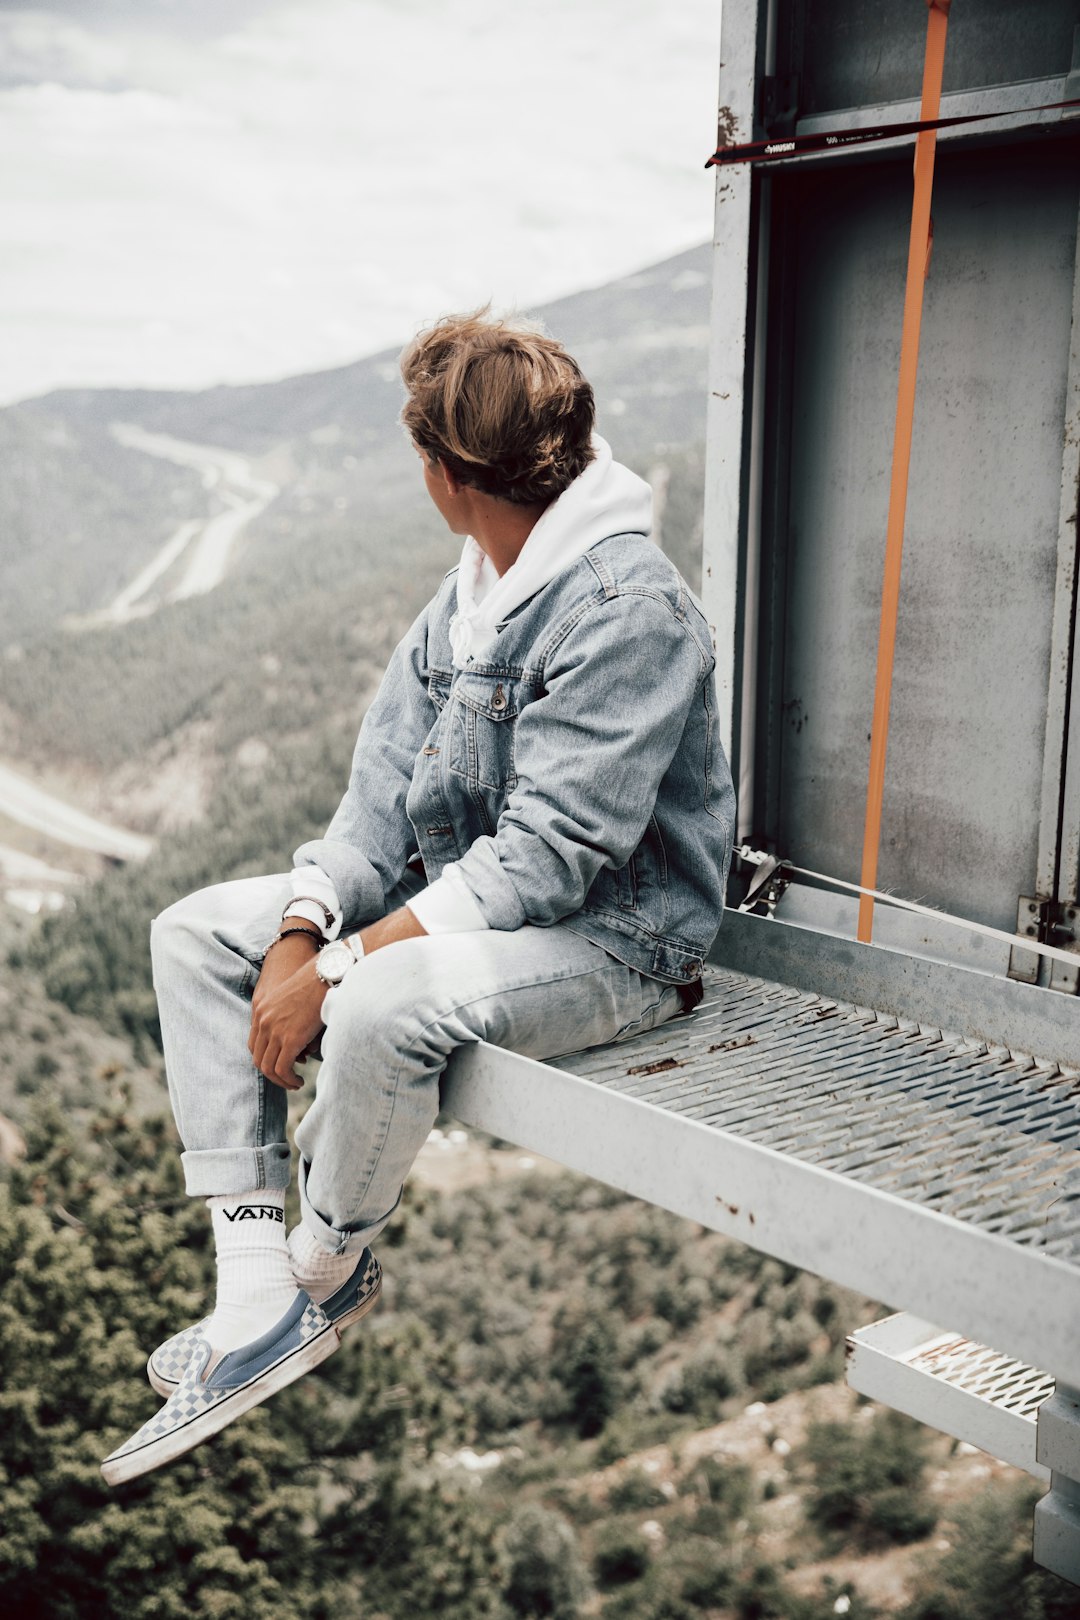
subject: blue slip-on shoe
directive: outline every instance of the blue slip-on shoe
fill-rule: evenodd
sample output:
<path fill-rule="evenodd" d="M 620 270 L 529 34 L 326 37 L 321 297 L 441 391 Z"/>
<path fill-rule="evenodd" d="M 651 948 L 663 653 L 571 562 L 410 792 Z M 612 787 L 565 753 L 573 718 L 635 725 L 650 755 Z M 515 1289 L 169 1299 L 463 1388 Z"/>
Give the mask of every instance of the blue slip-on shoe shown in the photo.
<path fill-rule="evenodd" d="M 228 1425 L 231 1421 L 319 1364 L 340 1347 L 340 1329 L 302 1290 L 290 1308 L 273 1328 L 250 1344 L 226 1353 L 215 1352 L 204 1336 L 197 1339 L 177 1389 L 152 1418 L 101 1464 L 106 1483 L 116 1486 L 150 1471 L 189 1451 Z"/>
<path fill-rule="evenodd" d="M 368 1248 L 362 1251 L 352 1276 L 322 1304 L 321 1308 L 340 1331 L 364 1315 L 376 1303 L 381 1287 L 381 1266 Z M 208 1317 L 175 1334 L 158 1347 L 149 1357 L 146 1368 L 148 1380 L 157 1393 L 168 1399 L 175 1393 L 197 1345 L 203 1340 L 203 1329 Z"/>

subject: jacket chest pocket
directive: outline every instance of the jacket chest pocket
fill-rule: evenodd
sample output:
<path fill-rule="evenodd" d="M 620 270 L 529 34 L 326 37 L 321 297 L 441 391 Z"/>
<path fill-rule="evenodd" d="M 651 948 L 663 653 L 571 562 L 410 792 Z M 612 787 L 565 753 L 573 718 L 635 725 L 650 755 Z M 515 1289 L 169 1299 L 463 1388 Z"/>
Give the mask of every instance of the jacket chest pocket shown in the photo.
<path fill-rule="evenodd" d="M 429 671 L 427 687 L 429 698 L 436 713 L 441 713 L 449 700 L 452 681 L 452 672 L 433 669 Z"/>
<path fill-rule="evenodd" d="M 520 681 L 509 677 L 472 675 L 466 673 L 459 676 L 454 688 L 454 703 L 450 723 L 450 769 L 473 785 L 508 793 L 516 784 L 514 765 L 514 732 L 522 697 Z"/>

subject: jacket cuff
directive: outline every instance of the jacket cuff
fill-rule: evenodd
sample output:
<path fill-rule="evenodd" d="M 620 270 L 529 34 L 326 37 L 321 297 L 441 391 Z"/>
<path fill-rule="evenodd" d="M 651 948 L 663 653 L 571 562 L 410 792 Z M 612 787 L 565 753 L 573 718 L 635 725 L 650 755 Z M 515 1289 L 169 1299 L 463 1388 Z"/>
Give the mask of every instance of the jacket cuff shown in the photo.
<path fill-rule="evenodd" d="M 335 839 L 321 838 L 300 846 L 294 853 L 295 870 L 306 876 L 317 869 L 329 882 L 336 896 L 338 910 L 351 921 L 366 921 L 382 916 L 385 903 L 384 885 L 375 867 L 357 848 Z"/>
<path fill-rule="evenodd" d="M 467 887 L 488 927 L 495 930 L 513 932 L 526 924 L 529 920 L 520 896 L 501 865 L 493 837 L 485 836 L 476 840 L 456 865 L 463 885 Z"/>
<path fill-rule="evenodd" d="M 448 866 L 438 879 L 407 901 L 406 905 L 428 935 L 449 934 L 485 930 L 490 926 L 468 887 L 454 866 Z"/>

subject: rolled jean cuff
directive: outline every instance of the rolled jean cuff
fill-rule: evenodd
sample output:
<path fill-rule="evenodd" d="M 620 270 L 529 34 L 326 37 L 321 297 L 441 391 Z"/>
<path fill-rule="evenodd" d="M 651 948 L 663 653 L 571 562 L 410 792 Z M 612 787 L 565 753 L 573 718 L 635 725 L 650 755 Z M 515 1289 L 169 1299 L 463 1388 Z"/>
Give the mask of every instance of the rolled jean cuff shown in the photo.
<path fill-rule="evenodd" d="M 290 1150 L 287 1141 L 254 1147 L 184 1151 L 181 1156 L 187 1194 L 191 1196 L 215 1196 L 237 1194 L 262 1189 L 287 1189 L 290 1182 Z"/>
<path fill-rule="evenodd" d="M 304 1225 L 328 1253 L 345 1255 L 352 1254 L 359 1255 L 383 1230 L 394 1214 L 401 1200 L 401 1191 L 390 1210 L 377 1220 L 362 1227 L 343 1229 L 334 1228 L 310 1203 L 307 1193 L 307 1161 L 300 1157 L 298 1169 L 298 1186 L 301 1217 Z"/>

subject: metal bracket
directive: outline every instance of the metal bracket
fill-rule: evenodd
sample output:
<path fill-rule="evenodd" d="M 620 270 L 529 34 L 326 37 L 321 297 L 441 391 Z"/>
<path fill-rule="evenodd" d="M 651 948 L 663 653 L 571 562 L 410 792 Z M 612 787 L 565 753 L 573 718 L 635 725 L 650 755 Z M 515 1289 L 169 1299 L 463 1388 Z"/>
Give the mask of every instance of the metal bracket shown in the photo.
<path fill-rule="evenodd" d="M 750 912 L 758 905 L 765 904 L 767 917 L 773 917 L 778 902 L 791 880 L 786 871 L 788 863 L 780 858 L 744 845 L 736 849 L 735 853 L 742 861 L 758 867 L 738 908 L 739 912 Z"/>
<path fill-rule="evenodd" d="M 764 132 L 769 136 L 793 135 L 798 112 L 799 75 L 782 76 L 767 76 L 761 80 L 759 92 L 759 119 Z"/>
<path fill-rule="evenodd" d="M 1050 913 L 1051 901 L 1037 897 L 1021 896 L 1018 902 L 1016 933 L 1040 942 L 1046 942 Z M 1034 984 L 1038 982 L 1041 957 L 1036 953 L 1023 950 L 1021 946 L 1014 946 L 1010 953 L 1008 976 L 1017 981 Z"/>
<path fill-rule="evenodd" d="M 1051 960 L 1050 988 L 1068 994 L 1076 995 L 1080 990 L 1080 949 L 1077 938 L 1077 925 L 1080 909 L 1075 905 L 1054 902 L 1051 906 L 1047 929 L 1047 936 L 1050 943 L 1061 947 L 1078 949 L 1076 965 L 1065 963 L 1055 959 Z"/>
<path fill-rule="evenodd" d="M 1039 897 L 1021 896 L 1018 903 L 1017 933 L 1041 942 L 1061 947 L 1077 949 L 1076 966 L 1052 958 L 1050 965 L 1049 988 L 1067 994 L 1080 994 L 1080 942 L 1078 938 L 1079 906 Z M 1008 976 L 1021 982 L 1036 984 L 1039 978 L 1040 958 L 1037 953 L 1025 951 L 1019 944 L 1011 949 Z"/>
<path fill-rule="evenodd" d="M 1038 1461 L 1051 1471 L 1051 1490 L 1036 1504 L 1033 1547 L 1035 1562 L 1072 1583 L 1080 1585 L 1080 1392 L 1060 1385 L 1054 1395 L 1040 1407 L 1037 1419 L 1036 1452 Z"/>

